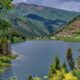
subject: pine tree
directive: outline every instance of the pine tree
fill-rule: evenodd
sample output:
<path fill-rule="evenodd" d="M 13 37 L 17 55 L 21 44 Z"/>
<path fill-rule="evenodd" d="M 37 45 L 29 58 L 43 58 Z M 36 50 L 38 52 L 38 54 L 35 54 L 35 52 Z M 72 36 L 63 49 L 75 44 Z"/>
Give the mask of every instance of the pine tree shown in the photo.
<path fill-rule="evenodd" d="M 10 44 L 8 43 L 8 39 L 6 37 L 5 32 L 5 28 L 9 27 L 11 25 L 7 24 L 9 23 L 4 20 L 0 19 L 0 29 L 2 29 L 4 33 L 4 36 L 0 36 L 0 55 L 10 55 L 11 53 L 10 48 Z M 0 0 L 0 14 L 5 11 L 9 10 L 11 8 L 11 4 L 12 0 Z"/>
<path fill-rule="evenodd" d="M 72 54 L 72 50 L 73 49 L 69 48 L 67 50 L 66 56 L 68 64 L 70 68 L 70 70 L 73 70 L 74 68 L 74 62 Z"/>
<path fill-rule="evenodd" d="M 55 67 L 56 70 L 60 70 L 60 61 L 58 56 L 56 56 L 55 61 L 54 63 Z"/>

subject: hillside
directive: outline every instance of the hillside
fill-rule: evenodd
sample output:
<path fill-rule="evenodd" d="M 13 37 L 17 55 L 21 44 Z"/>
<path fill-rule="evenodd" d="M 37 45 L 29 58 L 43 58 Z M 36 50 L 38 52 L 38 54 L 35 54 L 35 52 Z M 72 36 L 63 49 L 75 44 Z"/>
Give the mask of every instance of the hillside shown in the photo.
<path fill-rule="evenodd" d="M 9 21 L 5 20 L 6 19 L 1 18 L 1 14 L 0 16 L 0 38 L 3 37 L 7 37 L 9 41 L 13 42 L 11 43 L 16 42 L 22 41 L 26 39 L 26 36 L 21 32 L 17 29 L 12 26 Z"/>
<path fill-rule="evenodd" d="M 12 26 L 20 31 L 24 34 L 29 37 L 30 36 L 43 36 L 52 35 L 58 31 L 56 30 L 58 30 L 63 27 L 63 25 L 67 24 L 67 23 L 79 14 L 79 13 L 72 12 L 68 11 L 61 10 L 53 8 L 46 7 L 40 6 L 29 4 L 20 3 L 18 4 L 14 4 L 13 10 L 9 11 L 6 15 L 6 17 L 10 22 Z"/>
<path fill-rule="evenodd" d="M 61 31 L 58 32 L 56 36 L 67 37 L 69 37 L 74 36 L 72 37 L 76 36 L 79 36 L 80 38 L 80 16 L 78 16 L 72 20 L 65 26 L 64 27 Z"/>

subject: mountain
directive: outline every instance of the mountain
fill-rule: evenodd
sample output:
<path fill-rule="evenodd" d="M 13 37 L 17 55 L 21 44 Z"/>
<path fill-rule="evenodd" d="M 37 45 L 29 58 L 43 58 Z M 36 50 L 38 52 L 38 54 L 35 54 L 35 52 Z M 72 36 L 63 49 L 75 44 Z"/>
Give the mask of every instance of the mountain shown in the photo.
<path fill-rule="evenodd" d="M 58 30 L 63 27 L 63 25 L 67 24 L 68 22 L 78 15 L 79 15 L 79 13 L 67 11 L 62 10 L 58 9 L 52 8 L 41 6 L 31 4 L 19 3 L 15 3 L 17 4 L 13 4 L 13 10 L 10 11 L 5 15 L 7 19 L 11 22 L 11 25 L 17 29 L 22 32 L 27 36 L 41 36 L 54 35 L 57 31 Z"/>
<path fill-rule="evenodd" d="M 66 25 L 64 27 L 61 31 L 58 32 L 56 36 L 67 37 L 73 36 L 77 36 L 80 37 L 80 15 L 76 17 L 72 20 Z"/>

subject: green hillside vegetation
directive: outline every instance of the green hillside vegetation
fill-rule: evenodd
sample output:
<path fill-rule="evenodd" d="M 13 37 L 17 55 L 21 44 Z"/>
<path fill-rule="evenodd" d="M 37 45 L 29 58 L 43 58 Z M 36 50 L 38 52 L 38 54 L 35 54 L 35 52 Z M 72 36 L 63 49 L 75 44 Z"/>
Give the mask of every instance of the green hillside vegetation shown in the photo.
<path fill-rule="evenodd" d="M 12 12 L 10 13 L 13 13 L 17 15 L 25 17 L 27 14 L 33 13 L 46 17 L 44 18 L 53 19 L 58 19 L 56 18 L 60 19 L 63 19 L 68 21 L 69 20 L 70 20 L 75 16 L 79 14 L 80 13 L 66 11 L 64 10 L 57 9 L 48 7 L 40 6 L 35 5 L 31 4 L 20 3 L 18 4 L 12 4 L 14 5 L 14 9 L 10 11 Z"/>
<path fill-rule="evenodd" d="M 60 23 L 56 25 L 55 24 L 51 24 L 52 25 L 47 26 L 47 23 L 45 26 L 45 21 L 49 20 L 48 21 L 50 24 L 53 19 L 54 20 L 58 20 L 65 21 L 66 23 L 68 22 L 78 15 L 80 13 L 66 11 L 52 8 L 40 6 L 30 4 L 21 3 L 17 4 L 13 4 L 13 9 L 9 11 L 7 15 L 6 16 L 8 20 L 9 18 L 9 22 L 10 20 L 12 26 L 24 33 L 27 37 L 31 36 L 35 37 L 33 36 L 44 36 L 53 35 L 56 31 L 62 27 L 64 26 L 60 25 Z M 40 21 L 33 19 L 28 18 L 27 15 L 31 15 L 29 14 L 34 14 L 39 16 L 40 17 L 44 18 L 45 19 L 44 21 Z M 63 25 L 65 25 L 64 23 Z"/>

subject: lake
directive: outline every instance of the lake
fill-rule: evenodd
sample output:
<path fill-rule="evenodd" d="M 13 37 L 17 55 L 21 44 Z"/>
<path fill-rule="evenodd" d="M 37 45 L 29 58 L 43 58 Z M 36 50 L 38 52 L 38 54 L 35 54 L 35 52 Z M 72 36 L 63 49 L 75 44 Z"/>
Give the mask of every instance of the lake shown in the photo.
<path fill-rule="evenodd" d="M 19 55 L 16 60 L 12 61 L 12 67 L 8 68 L 3 76 L 3 80 L 7 80 L 4 78 L 8 78 L 14 75 L 15 74 L 18 78 L 20 80 L 27 80 L 27 78 L 29 75 L 36 76 L 40 76 L 40 77 L 44 76 L 48 73 L 51 62 L 52 64 L 56 55 L 59 55 L 60 59 L 62 63 L 65 61 L 66 61 L 66 54 L 65 56 L 67 48 L 72 48 L 73 52 L 73 54 L 74 58 L 75 58 L 80 55 L 78 51 L 78 50 L 80 47 L 80 43 L 62 42 L 64 41 L 47 40 L 31 40 L 33 41 L 28 41 L 20 43 L 14 44 L 12 44 L 12 50 L 13 50 Z"/>

